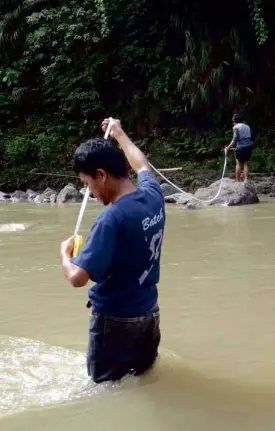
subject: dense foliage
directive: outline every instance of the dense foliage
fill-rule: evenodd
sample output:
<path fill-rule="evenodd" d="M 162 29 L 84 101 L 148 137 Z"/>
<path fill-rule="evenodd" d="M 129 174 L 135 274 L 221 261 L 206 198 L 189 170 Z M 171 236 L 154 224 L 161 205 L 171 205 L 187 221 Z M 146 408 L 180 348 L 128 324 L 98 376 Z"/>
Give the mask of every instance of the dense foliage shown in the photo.
<path fill-rule="evenodd" d="M 99 133 L 98 123 L 105 116 L 121 116 L 124 124 L 137 140 L 146 138 L 146 144 L 161 136 L 170 141 L 174 157 L 212 157 L 229 138 L 232 111 L 244 112 L 257 132 L 259 148 L 265 148 L 272 163 L 272 143 L 275 135 L 273 113 L 275 106 L 275 59 L 273 47 L 275 40 L 273 17 L 275 13 L 275 4 L 270 0 L 234 0 L 222 2 L 197 0 L 131 0 L 8 0 L 2 0 L 0 4 L 0 120 L 0 169 L 20 169 L 25 173 L 31 168 L 50 171 L 68 169 L 76 143 L 90 134 Z M 267 138 L 259 140 L 259 130 Z"/>

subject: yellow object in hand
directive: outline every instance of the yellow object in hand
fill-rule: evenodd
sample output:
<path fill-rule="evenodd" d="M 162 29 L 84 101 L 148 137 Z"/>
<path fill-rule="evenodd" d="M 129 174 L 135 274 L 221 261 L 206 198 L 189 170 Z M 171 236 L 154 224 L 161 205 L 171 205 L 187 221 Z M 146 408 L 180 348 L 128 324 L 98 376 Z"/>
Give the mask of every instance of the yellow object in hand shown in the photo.
<path fill-rule="evenodd" d="M 74 244 L 73 253 L 73 257 L 76 257 L 83 246 L 84 245 L 84 241 L 83 236 L 77 234 L 75 235 Z"/>

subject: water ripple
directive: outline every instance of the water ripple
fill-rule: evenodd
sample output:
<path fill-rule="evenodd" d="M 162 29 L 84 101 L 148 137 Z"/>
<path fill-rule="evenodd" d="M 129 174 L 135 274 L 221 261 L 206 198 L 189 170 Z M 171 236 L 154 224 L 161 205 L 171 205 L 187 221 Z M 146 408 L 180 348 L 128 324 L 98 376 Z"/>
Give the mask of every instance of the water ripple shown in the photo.
<path fill-rule="evenodd" d="M 0 336 L 0 417 L 9 414 L 21 411 L 34 406 L 42 406 L 74 400 L 86 396 L 94 396 L 111 389 L 117 389 L 120 384 L 109 384 L 95 385 L 87 377 L 86 370 L 85 355 L 79 352 L 54 346 L 50 346 L 39 341 L 24 338 L 6 337 Z"/>

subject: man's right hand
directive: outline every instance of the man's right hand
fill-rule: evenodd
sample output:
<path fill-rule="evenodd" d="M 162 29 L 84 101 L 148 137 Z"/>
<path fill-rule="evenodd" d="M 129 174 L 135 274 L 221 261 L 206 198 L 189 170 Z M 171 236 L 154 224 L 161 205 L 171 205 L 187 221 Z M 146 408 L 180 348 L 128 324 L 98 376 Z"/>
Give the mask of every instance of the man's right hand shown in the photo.
<path fill-rule="evenodd" d="M 142 171 L 146 170 L 150 170 L 150 167 L 146 157 L 145 156 L 138 147 L 134 144 L 123 130 L 121 126 L 120 120 L 116 119 L 105 119 L 102 123 L 102 129 L 105 133 L 111 121 L 110 136 L 116 140 L 120 146 L 124 153 L 130 165 L 134 171 L 138 174 Z"/>
<path fill-rule="evenodd" d="M 111 137 L 117 140 L 121 135 L 123 132 L 120 120 L 116 119 L 104 119 L 104 121 L 102 123 L 102 129 L 105 133 L 111 120 L 111 124 L 110 135 Z"/>

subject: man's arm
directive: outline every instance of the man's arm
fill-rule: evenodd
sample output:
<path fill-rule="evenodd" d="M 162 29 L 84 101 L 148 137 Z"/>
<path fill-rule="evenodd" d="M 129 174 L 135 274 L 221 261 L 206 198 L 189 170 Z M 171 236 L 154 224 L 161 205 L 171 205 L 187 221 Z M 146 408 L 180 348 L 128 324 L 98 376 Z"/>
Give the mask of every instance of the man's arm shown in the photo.
<path fill-rule="evenodd" d="M 122 149 L 132 169 L 138 174 L 143 171 L 150 171 L 150 167 L 146 157 L 130 139 L 127 135 L 122 129 L 120 121 L 113 119 L 114 120 L 103 120 L 103 129 L 105 132 L 107 128 L 110 121 L 112 121 L 112 127 L 111 125 L 110 135 L 118 142 Z"/>
<path fill-rule="evenodd" d="M 238 139 L 238 134 L 237 129 L 234 128 L 233 131 L 233 138 L 231 142 L 226 148 L 227 151 L 231 150 L 232 148 L 236 146 Z"/>
<path fill-rule="evenodd" d="M 95 223 L 84 245 L 77 256 L 72 258 L 73 247 L 74 243 L 74 238 L 72 237 L 65 241 L 61 245 L 61 263 L 64 275 L 73 287 L 84 287 L 90 279 L 97 282 L 105 278 L 113 262 L 116 246 L 117 223 L 115 218 L 111 211 L 103 211 Z"/>
<path fill-rule="evenodd" d="M 64 276 L 70 283 L 74 288 L 84 287 L 87 283 L 90 277 L 89 273 L 84 269 L 76 265 L 71 262 L 71 258 L 73 249 L 74 238 L 72 237 L 62 243 L 61 248 L 60 256 L 61 260 L 61 264 Z"/>

